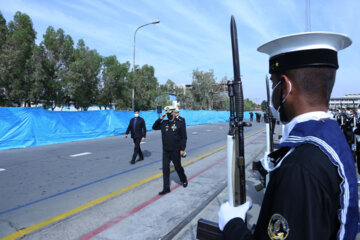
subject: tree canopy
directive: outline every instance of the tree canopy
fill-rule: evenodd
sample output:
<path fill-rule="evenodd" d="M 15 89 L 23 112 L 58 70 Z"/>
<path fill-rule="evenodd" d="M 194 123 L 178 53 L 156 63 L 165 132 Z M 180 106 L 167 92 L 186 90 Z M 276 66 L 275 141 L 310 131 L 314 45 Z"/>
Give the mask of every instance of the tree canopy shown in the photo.
<path fill-rule="evenodd" d="M 192 84 L 186 87 L 177 85 L 169 78 L 165 84 L 160 84 L 155 76 L 155 68 L 148 64 L 137 66 L 132 70 L 128 61 L 121 64 L 114 55 L 105 57 L 101 56 L 95 49 L 91 49 L 86 45 L 84 40 L 80 39 L 75 46 L 72 38 L 62 28 L 56 29 L 49 25 L 39 45 L 35 44 L 36 34 L 31 19 L 26 13 L 16 12 L 13 19 L 8 24 L 0 11 L 0 106 L 35 106 L 39 105 L 47 109 L 61 108 L 71 104 L 80 110 L 86 110 L 91 106 L 96 105 L 102 108 L 114 108 L 118 110 L 127 110 L 132 108 L 132 91 L 134 91 L 134 107 L 143 110 L 156 109 L 157 105 L 165 106 L 171 104 L 169 94 L 176 96 L 181 108 L 186 109 L 229 110 L 229 101 L 227 93 L 227 76 L 217 83 L 212 69 L 207 71 L 196 69 L 192 71 Z M 246 110 L 252 110 L 256 105 L 247 98 L 244 103 Z"/>

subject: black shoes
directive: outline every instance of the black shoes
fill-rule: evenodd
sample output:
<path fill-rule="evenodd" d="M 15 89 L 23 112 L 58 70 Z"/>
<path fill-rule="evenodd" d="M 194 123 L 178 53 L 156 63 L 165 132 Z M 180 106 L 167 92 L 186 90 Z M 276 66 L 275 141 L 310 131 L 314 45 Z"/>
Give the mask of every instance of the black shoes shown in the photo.
<path fill-rule="evenodd" d="M 170 192 L 170 189 L 165 189 L 160 192 L 159 191 L 159 195 L 163 195 Z"/>
<path fill-rule="evenodd" d="M 135 161 L 133 160 L 130 161 L 131 164 L 135 164 Z"/>
<path fill-rule="evenodd" d="M 182 184 L 185 189 L 188 185 L 188 181 L 186 179 L 186 181 L 182 183 Z"/>
<path fill-rule="evenodd" d="M 139 161 L 145 160 L 144 159 L 144 157 L 140 157 Z"/>

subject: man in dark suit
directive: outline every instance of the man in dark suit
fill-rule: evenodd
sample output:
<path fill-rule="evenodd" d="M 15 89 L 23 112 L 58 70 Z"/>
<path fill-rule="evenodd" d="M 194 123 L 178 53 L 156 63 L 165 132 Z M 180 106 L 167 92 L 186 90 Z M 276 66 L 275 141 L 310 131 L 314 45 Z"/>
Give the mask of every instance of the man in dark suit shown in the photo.
<path fill-rule="evenodd" d="M 131 119 L 129 123 L 128 127 L 126 131 L 125 138 L 127 138 L 130 131 L 131 131 L 131 138 L 132 138 L 135 145 L 134 147 L 134 151 L 132 159 L 129 163 L 134 164 L 138 153 L 140 158 L 140 161 L 144 159 L 144 157 L 140 147 L 140 144 L 141 140 L 145 141 L 146 133 L 146 127 L 144 119 L 139 116 L 139 110 L 135 110 L 134 113 L 134 118 Z"/>
<path fill-rule="evenodd" d="M 171 106 L 165 108 L 167 114 L 163 114 L 159 119 L 157 119 L 153 125 L 153 130 L 161 130 L 162 135 L 163 151 L 162 169 L 163 171 L 163 190 L 158 195 L 163 195 L 170 192 L 170 162 L 172 161 L 174 165 L 176 171 L 184 188 L 187 187 L 188 183 L 187 178 L 185 174 L 184 169 L 181 165 L 181 156 L 183 156 L 186 147 L 187 137 L 186 132 L 186 128 L 184 122 L 176 117 L 174 112 L 175 108 Z M 164 120 L 165 116 L 167 116 L 168 120 Z"/>

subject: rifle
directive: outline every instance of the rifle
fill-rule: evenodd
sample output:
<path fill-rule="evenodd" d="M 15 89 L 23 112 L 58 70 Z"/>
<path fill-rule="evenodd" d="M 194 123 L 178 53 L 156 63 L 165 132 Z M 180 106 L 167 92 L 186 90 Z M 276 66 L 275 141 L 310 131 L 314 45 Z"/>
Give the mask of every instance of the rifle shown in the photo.
<path fill-rule="evenodd" d="M 266 78 L 266 88 L 267 98 L 265 110 L 266 113 L 264 118 L 266 125 L 266 135 L 267 133 L 266 140 L 266 145 L 267 147 L 263 157 L 265 157 L 274 150 L 273 137 L 272 114 L 270 108 L 270 103 L 271 99 L 270 98 L 269 81 L 267 75 Z M 261 182 L 261 183 L 255 186 L 256 191 L 260 191 L 265 188 L 268 183 L 269 179 L 267 172 L 263 167 L 260 161 L 255 161 L 257 162 L 253 162 L 253 170 L 258 170 L 262 177 Z"/>
<path fill-rule="evenodd" d="M 228 177 L 228 186 L 229 202 L 231 206 L 237 206 L 246 202 L 245 168 L 244 145 L 244 127 L 251 126 L 250 123 L 243 122 L 244 102 L 241 79 L 238 49 L 237 31 L 234 17 L 232 15 L 230 24 L 231 32 L 232 54 L 233 58 L 234 80 L 227 83 L 228 87 L 229 100 L 230 104 L 230 115 L 229 130 L 227 138 L 227 155 Z M 199 219 L 197 231 L 197 239 L 204 240 L 223 239 L 222 233 L 218 227 L 218 224 L 204 219 Z"/>
<path fill-rule="evenodd" d="M 265 119 L 266 124 L 267 140 L 267 148 L 266 150 L 267 154 L 272 153 L 274 148 L 273 145 L 273 139 L 272 132 L 273 134 L 272 117 L 273 119 L 272 114 L 270 108 L 270 103 L 271 99 L 270 98 L 269 81 L 267 75 L 265 80 L 266 82 L 266 86 L 267 98 L 266 107 L 267 119 Z"/>

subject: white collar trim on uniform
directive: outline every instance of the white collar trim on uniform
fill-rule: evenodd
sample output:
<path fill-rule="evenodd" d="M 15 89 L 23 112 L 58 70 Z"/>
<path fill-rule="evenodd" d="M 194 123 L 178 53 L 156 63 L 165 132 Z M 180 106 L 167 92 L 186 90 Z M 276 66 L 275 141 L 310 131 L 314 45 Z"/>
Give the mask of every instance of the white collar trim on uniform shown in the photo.
<path fill-rule="evenodd" d="M 281 137 L 280 143 L 282 143 L 288 138 L 290 133 L 295 126 L 295 125 L 299 123 L 304 122 L 311 120 L 318 120 L 327 118 L 331 118 L 331 114 L 327 113 L 323 111 L 312 111 L 314 112 L 310 112 L 299 115 L 294 118 L 287 124 L 285 126 L 282 138 Z"/>

